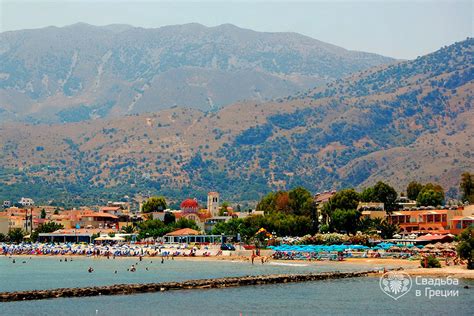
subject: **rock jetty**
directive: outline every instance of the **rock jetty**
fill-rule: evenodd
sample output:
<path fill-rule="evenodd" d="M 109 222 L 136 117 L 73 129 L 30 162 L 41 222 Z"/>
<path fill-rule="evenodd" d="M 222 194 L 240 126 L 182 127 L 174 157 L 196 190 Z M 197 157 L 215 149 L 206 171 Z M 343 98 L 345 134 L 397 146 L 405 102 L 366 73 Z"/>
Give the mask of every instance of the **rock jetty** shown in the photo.
<path fill-rule="evenodd" d="M 106 295 L 127 295 L 141 293 L 159 292 L 175 290 L 207 289 L 272 284 L 302 282 L 332 279 L 363 277 L 375 272 L 371 270 L 372 271 L 351 272 L 336 272 L 320 273 L 298 274 L 289 274 L 267 275 L 217 278 L 211 279 L 190 280 L 182 282 L 172 282 L 137 284 L 118 284 L 105 286 L 101 286 L 78 288 L 65 288 L 11 292 L 4 292 L 0 293 L 0 302 L 35 300 L 58 298 L 95 296 Z"/>

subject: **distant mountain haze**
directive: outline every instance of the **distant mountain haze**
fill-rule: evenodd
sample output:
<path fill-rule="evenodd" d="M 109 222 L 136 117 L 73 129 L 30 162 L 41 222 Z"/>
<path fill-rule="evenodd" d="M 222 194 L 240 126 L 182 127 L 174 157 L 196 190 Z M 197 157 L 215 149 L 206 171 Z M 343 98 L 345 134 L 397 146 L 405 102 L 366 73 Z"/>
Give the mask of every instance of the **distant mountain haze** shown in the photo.
<path fill-rule="evenodd" d="M 196 23 L 148 29 L 124 25 L 94 26 L 82 23 L 68 26 L 6 32 L 0 34 L 0 122 L 20 120 L 31 122 L 76 122 L 103 117 L 117 117 L 122 115 L 149 112 L 179 106 L 208 111 L 214 111 L 224 106 L 243 100 L 266 101 L 327 83 L 373 66 L 395 62 L 392 58 L 369 53 L 350 51 L 295 33 L 265 33 L 244 29 L 228 24 L 212 27 L 207 27 Z"/>
<path fill-rule="evenodd" d="M 379 180 L 388 182 L 401 192 L 411 180 L 440 183 L 448 192 L 448 196 L 456 197 L 461 173 L 465 171 L 474 172 L 474 39 L 468 39 L 414 60 L 374 67 L 324 85 L 265 103 L 250 101 L 237 102 L 214 112 L 203 112 L 196 109 L 175 107 L 152 113 L 63 124 L 43 124 L 5 123 L 0 126 L 0 183 L 0 199 L 25 195 L 40 199 L 51 198 L 77 204 L 101 201 L 150 191 L 177 200 L 186 196 L 195 196 L 204 200 L 208 190 L 218 190 L 226 200 L 238 202 L 254 202 L 268 191 L 305 186 L 313 192 L 348 187 L 364 187 Z"/>

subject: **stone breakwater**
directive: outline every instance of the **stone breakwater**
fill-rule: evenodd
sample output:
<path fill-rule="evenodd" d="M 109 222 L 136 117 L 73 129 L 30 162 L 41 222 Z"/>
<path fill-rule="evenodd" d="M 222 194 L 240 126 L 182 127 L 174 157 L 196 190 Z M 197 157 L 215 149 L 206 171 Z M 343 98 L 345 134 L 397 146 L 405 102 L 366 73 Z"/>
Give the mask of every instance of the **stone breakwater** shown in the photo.
<path fill-rule="evenodd" d="M 0 293 L 0 302 L 35 300 L 50 299 L 54 298 L 79 297 L 107 295 L 125 295 L 141 293 L 160 292 L 175 290 L 208 289 L 271 284 L 301 282 L 346 278 L 362 277 L 374 272 L 372 271 L 352 272 L 332 272 L 326 273 L 292 274 L 265 275 L 255 276 L 231 277 L 209 279 L 191 280 L 180 282 L 146 283 L 148 284 L 118 284 L 105 286 L 101 286 L 78 288 L 65 288 L 42 290 L 36 290 Z"/>

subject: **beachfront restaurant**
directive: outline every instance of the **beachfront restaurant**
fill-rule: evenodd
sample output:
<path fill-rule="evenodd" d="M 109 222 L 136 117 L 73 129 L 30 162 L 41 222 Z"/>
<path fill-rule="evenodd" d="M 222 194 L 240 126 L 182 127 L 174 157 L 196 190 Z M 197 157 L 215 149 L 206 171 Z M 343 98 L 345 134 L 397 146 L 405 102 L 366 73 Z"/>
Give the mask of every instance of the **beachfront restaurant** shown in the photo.
<path fill-rule="evenodd" d="M 169 233 L 164 236 L 165 243 L 213 243 L 222 241 L 222 235 L 209 235 L 201 234 L 201 232 L 188 228 L 183 228 L 185 229 L 180 229 Z"/>
<path fill-rule="evenodd" d="M 116 233 L 116 230 L 110 229 L 62 229 L 49 233 L 39 233 L 39 242 L 54 242 L 61 243 L 70 242 L 81 243 L 79 242 L 92 243 L 92 235 L 102 235 L 112 233 Z"/>

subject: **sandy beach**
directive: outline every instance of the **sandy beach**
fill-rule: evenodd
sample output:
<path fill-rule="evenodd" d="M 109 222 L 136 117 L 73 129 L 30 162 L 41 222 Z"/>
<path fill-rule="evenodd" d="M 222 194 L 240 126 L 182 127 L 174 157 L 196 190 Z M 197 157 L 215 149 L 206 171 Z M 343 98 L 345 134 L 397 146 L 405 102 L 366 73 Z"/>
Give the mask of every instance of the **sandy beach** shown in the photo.
<path fill-rule="evenodd" d="M 358 266 L 356 265 L 370 266 L 381 271 L 385 267 L 400 268 L 412 276 L 421 276 L 444 277 L 450 276 L 458 278 L 470 279 L 474 279 L 474 270 L 468 270 L 465 265 L 461 266 L 444 266 L 444 261 L 441 268 L 421 268 L 419 260 L 398 259 L 390 258 L 348 258 L 343 261 L 290 260 L 284 260 L 272 259 L 268 256 L 264 256 L 268 260 L 263 264 L 306 265 L 322 265 L 333 264 L 335 272 L 341 266 Z M 238 255 L 202 256 L 192 256 L 188 257 L 182 256 L 175 256 L 173 260 L 184 261 L 226 261 L 250 262 L 250 251 L 248 256 Z M 58 255 L 54 256 L 48 255 L 34 255 L 35 258 L 42 258 L 61 257 L 65 258 L 74 257 L 87 257 L 82 255 Z M 89 256 L 88 258 L 95 260 L 109 260 L 105 256 Z M 254 264 L 261 264 L 261 257 L 255 257 Z M 13 255 L 10 257 L 31 257 L 31 255 L 21 254 L 23 255 Z M 156 256 L 145 256 L 142 258 L 157 258 L 161 258 Z M 132 257 L 117 257 L 115 259 L 128 259 Z M 372 276 L 379 276 L 378 272 Z M 170 257 L 165 260 L 172 260 Z"/>

